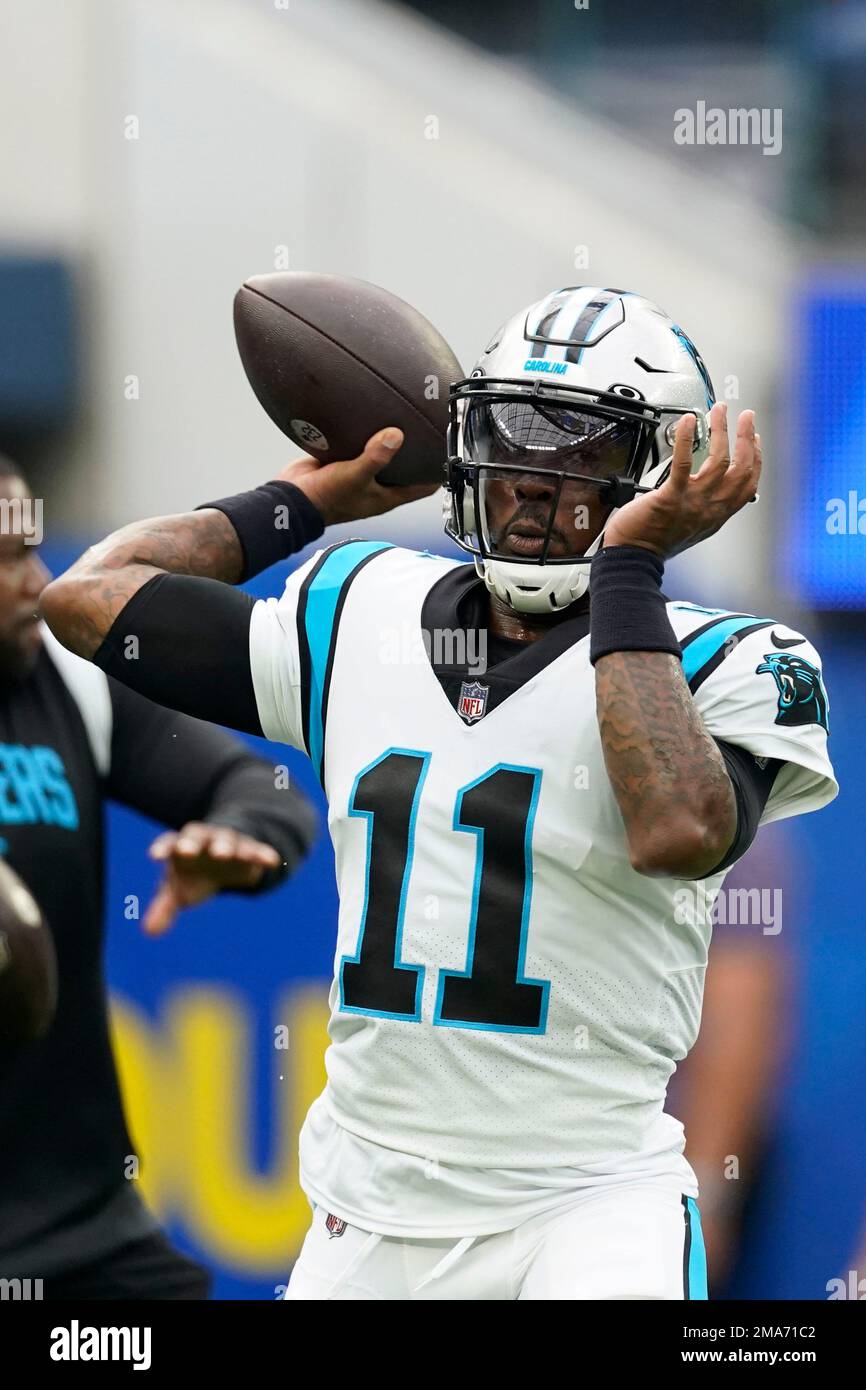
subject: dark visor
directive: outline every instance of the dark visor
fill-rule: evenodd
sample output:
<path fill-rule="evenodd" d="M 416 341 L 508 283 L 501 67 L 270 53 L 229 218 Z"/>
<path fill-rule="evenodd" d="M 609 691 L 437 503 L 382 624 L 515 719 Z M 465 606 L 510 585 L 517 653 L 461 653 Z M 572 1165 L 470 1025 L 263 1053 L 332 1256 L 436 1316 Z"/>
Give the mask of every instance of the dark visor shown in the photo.
<path fill-rule="evenodd" d="M 463 433 L 463 457 L 466 463 L 507 465 L 509 473 L 514 467 L 547 470 L 601 479 L 627 473 L 641 433 L 639 424 L 587 409 L 523 400 L 467 401 Z"/>

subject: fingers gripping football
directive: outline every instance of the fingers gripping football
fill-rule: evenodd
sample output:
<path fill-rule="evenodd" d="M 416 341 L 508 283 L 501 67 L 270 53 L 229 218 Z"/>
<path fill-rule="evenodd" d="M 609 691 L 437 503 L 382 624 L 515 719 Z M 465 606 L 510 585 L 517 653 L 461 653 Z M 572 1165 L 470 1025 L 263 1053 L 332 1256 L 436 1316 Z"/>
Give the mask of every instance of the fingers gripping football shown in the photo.
<path fill-rule="evenodd" d="M 289 465 L 277 476 L 299 487 L 320 512 L 326 525 L 348 522 L 382 514 L 396 507 L 431 495 L 438 490 L 438 484 L 420 484 L 405 486 L 385 486 L 377 481 L 377 475 L 392 461 L 403 442 L 403 432 L 394 426 L 377 432 L 368 440 L 362 453 L 354 459 L 325 465 L 312 458 L 303 458 Z"/>

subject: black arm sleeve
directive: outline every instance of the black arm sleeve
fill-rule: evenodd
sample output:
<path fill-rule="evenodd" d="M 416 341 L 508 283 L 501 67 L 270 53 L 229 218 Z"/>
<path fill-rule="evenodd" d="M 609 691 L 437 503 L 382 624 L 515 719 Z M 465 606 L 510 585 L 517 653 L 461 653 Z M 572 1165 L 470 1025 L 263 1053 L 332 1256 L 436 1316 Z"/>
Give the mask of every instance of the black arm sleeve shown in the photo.
<path fill-rule="evenodd" d="M 253 599 L 244 592 L 214 579 L 161 573 L 151 578 L 125 605 L 92 660 L 110 676 L 156 703 L 201 719 L 262 736 L 250 671 L 249 632 Z"/>
<path fill-rule="evenodd" d="M 763 768 L 748 750 L 716 738 L 716 743 L 722 755 L 735 792 L 737 811 L 737 828 L 733 842 L 722 860 L 706 877 L 724 870 L 744 855 L 755 838 L 759 823 L 782 763 L 780 759 L 767 759 Z"/>
<path fill-rule="evenodd" d="M 256 488 L 230 497 L 206 503 L 201 507 L 218 509 L 227 516 L 237 534 L 243 557 L 241 582 L 258 574 L 275 563 L 301 550 L 311 541 L 320 537 L 325 527 L 322 515 L 298 487 L 282 479 L 274 479 Z M 276 524 L 279 516 L 283 525 Z"/>
<path fill-rule="evenodd" d="M 302 861 L 317 834 L 317 817 L 304 796 L 292 787 L 278 787 L 272 766 L 222 730 L 157 705 L 109 678 L 113 715 L 111 766 L 105 791 L 111 797 L 175 829 L 194 819 L 227 826 L 271 845 L 282 856 L 283 867 L 267 871 L 253 892 L 273 886 Z"/>

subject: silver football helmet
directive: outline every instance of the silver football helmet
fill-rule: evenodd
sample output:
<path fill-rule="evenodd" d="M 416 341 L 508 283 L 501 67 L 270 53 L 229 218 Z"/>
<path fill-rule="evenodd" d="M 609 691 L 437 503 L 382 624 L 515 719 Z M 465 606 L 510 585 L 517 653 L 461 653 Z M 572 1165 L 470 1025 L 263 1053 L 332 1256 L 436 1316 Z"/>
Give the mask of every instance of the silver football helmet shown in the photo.
<path fill-rule="evenodd" d="M 630 292 L 586 286 L 560 289 L 512 317 L 491 340 L 469 377 L 455 384 L 450 394 L 445 506 L 446 531 L 473 559 L 489 590 L 518 612 L 549 613 L 566 607 L 588 591 L 590 565 L 611 516 L 637 494 L 658 486 L 668 475 L 677 421 L 686 412 L 697 416 L 693 471 L 706 459 L 709 441 L 708 412 L 714 401 L 713 385 L 698 351 L 682 329 L 655 304 Z M 574 524 L 562 521 L 574 510 Z"/>

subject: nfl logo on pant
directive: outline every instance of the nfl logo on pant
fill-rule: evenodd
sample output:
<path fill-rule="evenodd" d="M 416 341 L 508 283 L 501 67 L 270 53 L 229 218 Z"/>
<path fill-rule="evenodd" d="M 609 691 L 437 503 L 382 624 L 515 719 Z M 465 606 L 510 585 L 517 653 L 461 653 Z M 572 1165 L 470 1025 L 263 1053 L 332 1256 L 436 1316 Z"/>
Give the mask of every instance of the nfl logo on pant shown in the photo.
<path fill-rule="evenodd" d="M 346 1228 L 346 1222 L 342 1219 L 330 1213 L 326 1216 L 326 1227 L 329 1233 L 330 1238 L 341 1237 Z"/>
<path fill-rule="evenodd" d="M 490 688 L 477 682 L 463 682 L 461 686 L 457 709 L 459 714 L 468 725 L 480 720 L 486 712 L 487 698 Z"/>

